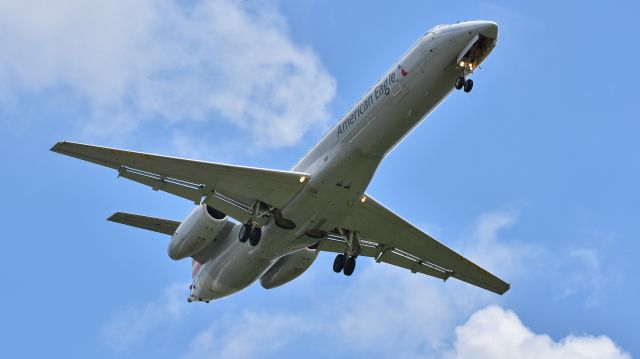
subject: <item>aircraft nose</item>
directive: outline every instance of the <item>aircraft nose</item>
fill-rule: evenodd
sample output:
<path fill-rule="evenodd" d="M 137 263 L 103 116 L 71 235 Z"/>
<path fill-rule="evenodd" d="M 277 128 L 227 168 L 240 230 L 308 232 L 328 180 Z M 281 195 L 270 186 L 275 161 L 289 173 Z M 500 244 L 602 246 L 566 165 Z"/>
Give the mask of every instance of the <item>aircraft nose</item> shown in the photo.
<path fill-rule="evenodd" d="M 477 21 L 474 25 L 479 33 L 484 36 L 491 39 L 497 39 L 498 35 L 498 26 L 495 22 L 489 21 Z"/>

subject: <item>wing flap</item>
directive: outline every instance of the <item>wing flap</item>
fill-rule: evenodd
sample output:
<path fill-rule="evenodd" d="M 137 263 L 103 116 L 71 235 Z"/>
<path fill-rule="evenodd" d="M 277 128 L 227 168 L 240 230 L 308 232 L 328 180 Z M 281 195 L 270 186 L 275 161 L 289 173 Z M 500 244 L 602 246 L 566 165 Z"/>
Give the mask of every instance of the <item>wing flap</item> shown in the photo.
<path fill-rule="evenodd" d="M 183 183 L 176 183 L 169 178 L 164 178 L 158 175 L 146 173 L 125 167 L 120 167 L 118 170 L 119 176 L 148 186 L 157 191 L 160 190 L 192 201 L 196 204 L 200 204 L 203 195 L 205 190 L 204 186 L 198 186 L 194 184 L 182 182 Z"/>
<path fill-rule="evenodd" d="M 118 212 L 106 219 L 108 220 L 117 223 L 123 224 L 168 235 L 173 235 L 181 222 L 177 221 L 140 215 L 132 214 L 130 213 Z"/>
<path fill-rule="evenodd" d="M 121 176 L 149 186 L 156 190 L 162 190 L 200 203 L 202 196 L 216 194 L 229 198 L 245 207 L 250 207 L 256 199 L 280 209 L 307 183 L 310 175 L 305 173 L 238 166 L 164 156 L 70 142 L 59 142 L 51 148 L 52 151 L 116 169 Z M 241 215 L 241 211 L 235 214 L 227 213 L 235 218 Z M 218 196 L 210 199 L 214 204 Z"/>

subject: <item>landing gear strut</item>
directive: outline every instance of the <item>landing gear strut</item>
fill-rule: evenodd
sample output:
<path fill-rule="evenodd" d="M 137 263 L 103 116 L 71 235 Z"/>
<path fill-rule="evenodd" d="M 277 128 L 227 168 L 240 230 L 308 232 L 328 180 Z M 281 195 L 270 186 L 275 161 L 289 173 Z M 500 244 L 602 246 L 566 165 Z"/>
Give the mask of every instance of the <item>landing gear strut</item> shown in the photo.
<path fill-rule="evenodd" d="M 264 223 L 264 219 L 270 215 L 270 210 L 267 205 L 259 201 L 255 201 L 252 209 L 251 210 L 251 217 L 240 229 L 238 236 L 241 243 L 248 241 L 251 246 L 256 246 L 260 241 L 262 232 L 261 227 Z"/>
<path fill-rule="evenodd" d="M 343 272 L 343 274 L 347 276 L 351 276 L 355 270 L 356 264 L 356 259 L 360 251 L 361 247 L 358 232 L 344 231 L 339 230 L 340 234 L 345 235 L 346 237 L 345 254 L 338 254 L 335 259 L 333 265 L 333 269 L 335 273 Z"/>
<path fill-rule="evenodd" d="M 462 74 L 456 79 L 455 84 L 455 88 L 458 90 L 463 89 L 467 93 L 471 91 L 473 87 L 473 81 L 467 78 L 473 73 L 473 70 L 478 66 L 475 62 L 475 57 L 471 55 L 468 55 L 469 57 L 463 59 L 458 63 L 459 67 L 462 71 Z"/>

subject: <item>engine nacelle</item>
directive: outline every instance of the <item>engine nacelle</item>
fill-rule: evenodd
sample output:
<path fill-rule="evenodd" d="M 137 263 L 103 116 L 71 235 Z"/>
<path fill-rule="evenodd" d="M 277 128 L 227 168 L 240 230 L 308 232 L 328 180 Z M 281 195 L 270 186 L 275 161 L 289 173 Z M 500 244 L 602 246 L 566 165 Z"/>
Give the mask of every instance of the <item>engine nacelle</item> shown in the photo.
<path fill-rule="evenodd" d="M 227 216 L 223 213 L 205 204 L 202 204 L 194 209 L 185 220 L 181 223 L 172 237 L 168 249 L 168 254 L 170 258 L 177 260 L 192 256 L 214 240 L 227 223 Z"/>
<path fill-rule="evenodd" d="M 265 274 L 260 279 L 261 285 L 266 289 L 271 289 L 284 284 L 296 278 L 308 269 L 318 256 L 319 250 L 306 248 L 287 255 L 277 260 Z"/>

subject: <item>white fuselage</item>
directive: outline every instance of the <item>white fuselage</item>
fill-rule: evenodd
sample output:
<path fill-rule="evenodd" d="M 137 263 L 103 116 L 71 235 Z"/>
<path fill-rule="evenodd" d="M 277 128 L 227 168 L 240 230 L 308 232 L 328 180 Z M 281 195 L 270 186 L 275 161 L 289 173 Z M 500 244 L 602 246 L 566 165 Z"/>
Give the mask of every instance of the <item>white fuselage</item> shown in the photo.
<path fill-rule="evenodd" d="M 342 220 L 355 202 L 361 199 L 379 164 L 386 154 L 442 101 L 452 92 L 455 80 L 463 73 L 456 60 L 473 38 L 479 34 L 496 39 L 497 27 L 493 22 L 475 21 L 437 27 L 424 34 L 362 97 L 318 143 L 294 166 L 293 170 L 311 174 L 310 181 L 281 211 L 284 217 L 296 222 L 296 228 L 291 230 L 282 229 L 271 220 L 264 226 L 260 243 L 254 247 L 237 240 L 240 225 L 235 226 L 204 265 L 194 280 L 191 297 L 197 300 L 207 300 L 219 298 L 243 289 L 253 283 L 281 257 L 315 244 L 319 239 L 306 235 L 310 230 L 329 231 L 340 227 Z"/>

